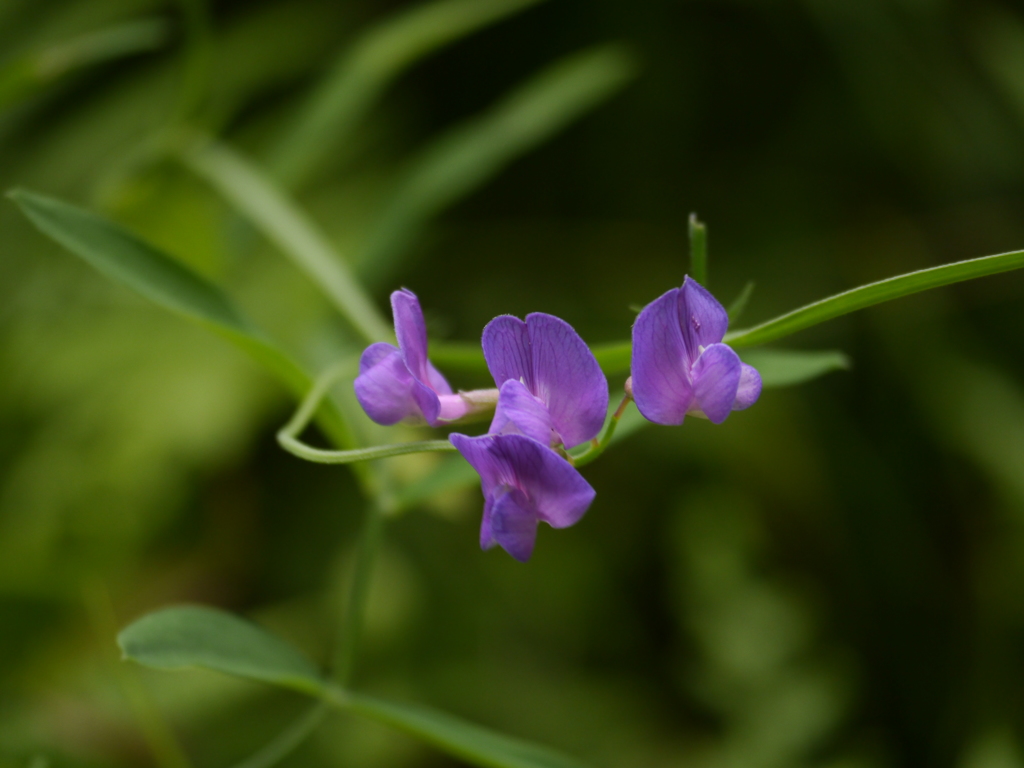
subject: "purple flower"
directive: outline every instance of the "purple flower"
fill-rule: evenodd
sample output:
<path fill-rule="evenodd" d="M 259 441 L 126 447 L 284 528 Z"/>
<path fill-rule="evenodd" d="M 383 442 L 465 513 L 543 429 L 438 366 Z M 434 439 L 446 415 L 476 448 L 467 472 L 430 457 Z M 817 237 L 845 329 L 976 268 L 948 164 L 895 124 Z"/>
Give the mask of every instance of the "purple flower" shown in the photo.
<path fill-rule="evenodd" d="M 534 312 L 523 321 L 511 316 L 501 316 L 490 322 L 483 332 L 483 349 L 488 366 L 500 391 L 497 407 L 488 435 L 472 438 L 457 433 L 449 436 L 453 444 L 481 476 L 485 503 L 480 542 L 485 549 L 497 544 L 518 560 L 526 561 L 533 551 L 538 523 L 542 521 L 560 529 L 580 520 L 595 496 L 594 490 L 564 456 L 552 447 L 574 447 L 598 435 L 608 409 L 608 383 L 591 351 L 571 326 L 554 316 Z"/>
<path fill-rule="evenodd" d="M 424 421 L 432 426 L 459 419 L 476 411 L 490 408 L 495 402 L 486 392 L 454 394 L 444 377 L 430 362 L 427 355 L 427 336 L 425 322 L 417 297 L 410 291 L 403 289 L 390 294 L 398 347 L 382 342 L 369 345 L 360 358 L 360 373 L 353 383 L 357 399 L 369 417 L 378 424 L 391 425 L 404 420 L 415 423 Z"/>
<path fill-rule="evenodd" d="M 731 411 L 747 408 L 757 400 L 761 390 L 761 378 L 755 368 L 742 362 L 736 353 L 722 341 L 728 326 L 728 313 L 707 290 L 687 276 L 682 287 L 670 290 L 643 309 L 634 324 L 631 374 L 632 392 L 639 411 L 651 422 L 668 425 L 680 425 L 687 414 L 705 417 L 716 424 L 724 421 Z"/>
<path fill-rule="evenodd" d="M 487 549 L 498 544 L 517 560 L 524 562 L 530 558 L 534 547 L 538 523 L 544 521 L 556 529 L 571 526 L 581 518 L 593 500 L 596 492 L 571 465 L 554 451 L 529 437 L 517 434 L 489 435 L 473 438 L 459 434 L 451 434 L 451 442 L 480 475 L 485 502 L 480 538 L 481 547 Z"/>
<path fill-rule="evenodd" d="M 485 359 L 501 395 L 489 433 L 519 432 L 548 446 L 561 445 L 570 448 L 590 440 L 600 432 L 607 414 L 609 397 L 607 381 L 591 350 L 569 324 L 553 315 L 534 313 L 527 316 L 525 322 L 509 315 L 498 316 L 484 328 L 482 341 Z"/>

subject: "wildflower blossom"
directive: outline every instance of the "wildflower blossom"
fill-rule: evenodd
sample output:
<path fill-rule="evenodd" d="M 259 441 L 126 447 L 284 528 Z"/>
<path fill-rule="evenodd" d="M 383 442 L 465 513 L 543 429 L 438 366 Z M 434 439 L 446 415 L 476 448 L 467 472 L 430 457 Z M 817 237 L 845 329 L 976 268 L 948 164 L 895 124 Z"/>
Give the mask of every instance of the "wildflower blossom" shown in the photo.
<path fill-rule="evenodd" d="M 537 441 L 520 434 L 487 435 L 473 438 L 460 434 L 452 434 L 451 442 L 480 475 L 485 502 L 480 533 L 480 547 L 487 549 L 498 544 L 517 560 L 524 562 L 529 559 L 534 548 L 537 526 L 542 520 L 557 529 L 574 525 L 583 515 L 595 497 L 595 491 L 576 469 L 554 451 Z"/>
<path fill-rule="evenodd" d="M 680 425 L 687 414 L 704 417 L 717 424 L 723 422 L 731 411 L 747 408 L 757 400 L 761 390 L 761 378 L 755 368 L 742 362 L 733 349 L 722 342 L 728 325 L 728 313 L 709 292 L 690 277 L 686 277 L 682 287 L 670 290 L 647 306 L 638 316 L 634 324 L 631 375 L 632 393 L 638 408 L 645 418 L 658 424 Z"/>
<path fill-rule="evenodd" d="M 568 449 L 590 440 L 600 432 L 607 412 L 609 395 L 607 381 L 591 350 L 570 325 L 557 317 L 542 313 L 532 313 L 524 321 L 510 315 L 498 316 L 484 328 L 482 344 L 488 367 L 501 393 L 490 433 L 518 431 L 546 445 L 563 445 Z"/>
<path fill-rule="evenodd" d="M 354 383 L 357 399 L 369 417 L 378 424 L 391 425 L 402 421 L 427 423 L 433 426 L 463 418 L 475 412 L 493 407 L 497 392 L 492 390 L 455 394 L 442 374 L 430 363 L 427 353 L 427 334 L 423 315 L 417 297 L 410 291 L 403 289 L 392 293 L 391 302 L 398 347 L 382 342 L 370 345 L 361 356 L 359 374 Z"/>
<path fill-rule="evenodd" d="M 552 315 L 533 313 L 524 320 L 503 315 L 490 322 L 483 332 L 483 349 L 488 366 L 501 393 L 488 435 L 473 438 L 459 434 L 450 435 L 451 442 L 480 475 L 485 503 L 480 535 L 481 547 L 487 549 L 497 544 L 519 561 L 528 560 L 533 551 L 538 523 L 545 522 L 558 529 L 570 526 L 580 520 L 595 496 L 594 490 L 564 456 L 552 448 L 572 448 L 598 435 L 608 408 L 608 384 L 590 349 L 568 324 Z"/>

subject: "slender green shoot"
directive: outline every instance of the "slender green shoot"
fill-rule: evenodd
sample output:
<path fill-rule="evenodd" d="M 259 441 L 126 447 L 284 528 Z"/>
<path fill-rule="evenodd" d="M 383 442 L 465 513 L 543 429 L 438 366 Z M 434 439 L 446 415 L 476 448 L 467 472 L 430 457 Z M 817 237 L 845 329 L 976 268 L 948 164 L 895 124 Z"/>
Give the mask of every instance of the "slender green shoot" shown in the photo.
<path fill-rule="evenodd" d="M 418 452 L 449 452 L 457 450 L 446 440 L 435 440 L 378 446 L 337 451 L 315 448 L 300 441 L 298 437 L 309 424 L 333 385 L 353 372 L 355 361 L 348 360 L 331 367 L 315 382 L 289 422 L 278 432 L 277 439 L 282 448 L 298 457 L 315 463 L 332 464 L 343 464 L 367 461 Z"/>
<path fill-rule="evenodd" d="M 343 621 L 336 651 L 333 677 L 337 684 L 344 687 L 350 682 L 364 622 L 373 570 L 383 537 L 384 511 L 378 503 L 370 503 L 367 509 L 363 530 L 359 542 L 343 617 Z"/>
<path fill-rule="evenodd" d="M 688 228 L 690 251 L 690 274 L 693 279 L 706 288 L 708 287 L 707 242 L 707 233 L 706 226 L 698 220 L 696 213 L 691 213 L 688 222 Z"/>
<path fill-rule="evenodd" d="M 727 309 L 728 316 L 730 324 L 737 322 L 747 306 L 754 290 L 756 284 L 752 281 L 748 281 L 744 286 L 740 293 Z"/>
<path fill-rule="evenodd" d="M 611 442 L 618 424 L 630 402 L 632 402 L 632 397 L 627 392 L 616 410 L 611 417 L 600 438 L 595 438 L 590 444 L 588 450 L 581 454 L 572 457 L 572 463 L 577 467 L 583 466 L 591 462 L 600 456 Z"/>
<path fill-rule="evenodd" d="M 331 708 L 327 703 L 320 701 L 311 707 L 284 730 L 258 751 L 234 765 L 233 768 L 272 768 L 297 749 L 325 719 Z"/>
<path fill-rule="evenodd" d="M 1024 267 L 1024 250 L 976 258 L 912 272 L 865 285 L 821 300 L 797 309 L 749 329 L 734 331 L 726 335 L 725 342 L 735 346 L 752 346 L 768 343 L 834 318 L 878 304 L 933 288 L 1018 269 Z"/>

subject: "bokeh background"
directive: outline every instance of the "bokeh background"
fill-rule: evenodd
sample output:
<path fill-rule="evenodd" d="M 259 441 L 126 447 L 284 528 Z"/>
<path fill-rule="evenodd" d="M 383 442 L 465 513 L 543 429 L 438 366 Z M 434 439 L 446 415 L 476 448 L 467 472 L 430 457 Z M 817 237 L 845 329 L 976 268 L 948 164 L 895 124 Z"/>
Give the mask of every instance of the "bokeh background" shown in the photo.
<path fill-rule="evenodd" d="M 102 211 L 226 287 L 272 334 L 315 368 L 357 343 L 313 285 L 162 146 L 183 124 L 217 135 L 278 176 L 366 280 L 381 307 L 400 284 L 419 293 L 435 340 L 473 341 L 494 314 L 548 311 L 569 320 L 590 343 L 626 339 L 634 309 L 680 282 L 686 269 L 686 215 L 695 210 L 710 227 L 710 287 L 726 304 L 754 280 L 746 324 L 869 280 L 935 264 L 1024 247 L 1024 8 L 995 0 L 689 0 L 552 0 L 527 4 L 381 73 L 365 50 L 375 28 L 417 6 L 394 1 L 4 0 L 0 6 L 0 187 L 25 186 Z M 854 367 L 795 388 L 766 390 L 757 406 L 716 427 L 701 421 L 637 432 L 584 471 L 599 495 L 581 525 L 543 532 L 528 566 L 475 544 L 481 501 L 475 487 L 442 494 L 390 523 L 375 580 L 356 684 L 556 746 L 600 766 L 1017 768 L 1024 765 L 1024 277 L 1011 273 L 882 305 L 786 339 L 782 348 L 845 350 Z M 116 629 L 147 610 L 183 600 L 214 604 L 252 617 L 326 661 L 364 505 L 346 468 L 308 465 L 278 449 L 273 436 L 293 408 L 288 395 L 239 351 L 105 279 L 34 231 L 7 200 L 0 207 L 0 766 L 180 766 L 155 733 L 166 725 L 196 768 L 233 766 L 304 710 L 301 697 L 207 673 L 154 674 L 117 661 Z M 453 761 L 380 725 L 332 716 L 284 766 L 447 766 Z M 357 121 L 296 141 L 294 131 L 319 87 L 356 60 L 370 72 Z M 555 68 L 579 65 L 580 50 L 598 62 L 545 100 L 530 98 Z M 487 383 L 453 373 L 457 387 Z"/>

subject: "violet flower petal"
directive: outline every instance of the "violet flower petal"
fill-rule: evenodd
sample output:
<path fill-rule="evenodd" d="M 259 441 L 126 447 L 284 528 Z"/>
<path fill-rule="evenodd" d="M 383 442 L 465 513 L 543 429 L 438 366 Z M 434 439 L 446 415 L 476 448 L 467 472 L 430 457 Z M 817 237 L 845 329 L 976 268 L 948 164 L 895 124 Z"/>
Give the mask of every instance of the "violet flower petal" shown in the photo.
<path fill-rule="evenodd" d="M 761 392 L 762 386 L 762 381 L 758 371 L 752 366 L 742 362 L 740 379 L 736 398 L 732 406 L 732 410 L 742 410 L 751 406 L 756 402 Z"/>
<path fill-rule="evenodd" d="M 695 363 L 700 354 L 700 349 L 721 342 L 728 328 L 728 314 L 722 305 L 702 286 L 687 275 L 681 290 L 679 301 L 679 322 L 687 349 L 690 363 Z"/>
<path fill-rule="evenodd" d="M 412 292 L 405 288 L 391 293 L 391 302 L 396 336 L 406 364 L 412 375 L 422 382 L 428 383 L 427 331 L 422 311 L 417 298 Z"/>
<path fill-rule="evenodd" d="M 503 315 L 495 318 L 484 328 L 482 339 L 482 346 L 486 362 L 498 389 L 509 379 L 522 381 L 531 392 L 535 391 L 533 372 L 533 362 L 530 337 L 527 323 L 511 315 Z"/>
<path fill-rule="evenodd" d="M 711 421 L 716 424 L 722 423 L 728 416 L 736 399 L 741 376 L 742 363 L 734 350 L 726 344 L 717 343 L 707 347 L 694 364 L 692 370 L 694 393 L 694 405 Z"/>
<path fill-rule="evenodd" d="M 518 380 L 510 379 L 501 386 L 497 407 L 488 434 L 504 434 L 515 433 L 522 434 L 547 446 L 552 444 L 552 420 L 545 405 L 527 389 L 525 385 Z"/>
<path fill-rule="evenodd" d="M 493 499 L 490 517 L 490 537 L 515 559 L 524 562 L 529 560 L 535 545 L 538 523 L 538 518 L 531 507 L 529 500 L 523 492 L 515 488 L 503 487 Z"/>
<path fill-rule="evenodd" d="M 532 363 L 534 386 L 530 389 L 546 404 L 554 428 L 567 448 L 575 447 L 595 437 L 601 430 L 608 410 L 609 394 L 607 380 L 590 348 L 567 322 L 550 314 L 532 313 L 526 318 L 532 349 Z"/>
<path fill-rule="evenodd" d="M 580 519 L 594 499 L 595 491 L 567 461 L 551 449 L 523 435 L 512 434 L 471 437 L 457 433 L 450 435 L 451 442 L 480 475 L 485 499 L 485 515 L 481 530 L 481 543 L 485 548 L 492 539 L 502 544 L 495 532 L 498 496 L 508 488 L 519 490 L 523 495 L 514 497 L 517 507 L 529 510 L 534 517 L 556 528 L 571 526 Z"/>
<path fill-rule="evenodd" d="M 380 342 L 373 344 L 364 351 L 360 360 L 360 374 L 354 381 L 355 394 L 363 409 L 372 420 L 383 425 L 391 425 L 410 417 L 419 415 L 421 411 L 413 394 L 415 380 L 405 365 L 401 352 L 392 345 Z"/>
<path fill-rule="evenodd" d="M 679 324 L 679 309 L 681 289 L 671 289 L 643 309 L 634 323 L 631 368 L 633 397 L 639 410 L 647 420 L 664 425 L 680 425 L 692 404 L 694 395 L 689 376 L 689 357 Z"/>

